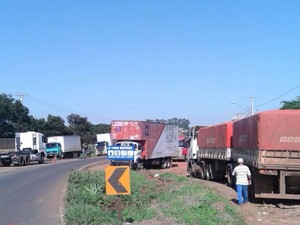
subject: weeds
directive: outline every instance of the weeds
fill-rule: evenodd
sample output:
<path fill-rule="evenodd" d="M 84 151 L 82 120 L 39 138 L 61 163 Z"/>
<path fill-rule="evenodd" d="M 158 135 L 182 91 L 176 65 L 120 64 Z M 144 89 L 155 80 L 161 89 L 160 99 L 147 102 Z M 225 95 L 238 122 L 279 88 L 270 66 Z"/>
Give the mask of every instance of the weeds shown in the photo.
<path fill-rule="evenodd" d="M 223 198 L 219 196 L 200 185 L 197 181 L 173 174 L 169 173 L 163 173 L 158 177 L 154 179 L 147 179 L 141 174 L 137 172 L 131 171 L 131 194 L 121 196 L 123 221 L 121 222 L 117 220 L 116 206 L 117 206 L 116 196 L 107 196 L 105 192 L 105 185 L 104 172 L 98 171 L 93 173 L 72 171 L 69 177 L 68 190 L 66 196 L 66 203 L 67 207 L 65 215 L 65 220 L 67 225 L 97 225 L 104 224 L 117 225 L 123 222 L 143 221 L 154 218 L 158 215 L 162 215 L 162 218 L 166 217 L 174 219 L 177 223 L 190 225 L 199 224 L 203 225 L 226 224 L 245 224 L 235 209 Z"/>

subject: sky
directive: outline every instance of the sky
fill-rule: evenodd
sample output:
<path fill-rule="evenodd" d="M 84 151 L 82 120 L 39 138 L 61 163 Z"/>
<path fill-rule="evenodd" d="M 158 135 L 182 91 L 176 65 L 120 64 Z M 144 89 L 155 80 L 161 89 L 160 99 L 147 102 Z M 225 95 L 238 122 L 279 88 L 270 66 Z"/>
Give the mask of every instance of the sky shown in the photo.
<path fill-rule="evenodd" d="M 282 106 L 281 102 L 295 100 L 300 94 L 300 0 L 247 0 L 243 1 L 205 0 L 190 1 L 144 0 L 108 1 L 86 0 L 0 0 L 0 93 L 10 94 L 14 99 L 19 99 L 18 94 L 24 94 L 23 104 L 30 109 L 30 114 L 37 118 L 46 118 L 49 114 L 65 118 L 72 113 L 87 117 L 92 124 L 109 123 L 113 120 L 134 120 L 184 118 L 189 119 L 192 125 L 210 125 L 231 120 L 235 116 L 249 113 L 252 99 L 255 112 L 278 109 Z"/>

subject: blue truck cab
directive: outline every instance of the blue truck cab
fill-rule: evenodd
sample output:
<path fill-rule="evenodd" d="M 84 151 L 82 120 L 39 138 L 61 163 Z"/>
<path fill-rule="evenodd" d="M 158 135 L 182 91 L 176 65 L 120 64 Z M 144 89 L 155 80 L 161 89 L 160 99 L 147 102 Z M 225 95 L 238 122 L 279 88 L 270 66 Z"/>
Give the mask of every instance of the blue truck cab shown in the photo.
<path fill-rule="evenodd" d="M 46 152 L 47 158 L 52 158 L 56 156 L 58 158 L 62 158 L 62 149 L 61 144 L 57 142 L 52 142 L 54 143 L 47 143 L 46 146 Z"/>

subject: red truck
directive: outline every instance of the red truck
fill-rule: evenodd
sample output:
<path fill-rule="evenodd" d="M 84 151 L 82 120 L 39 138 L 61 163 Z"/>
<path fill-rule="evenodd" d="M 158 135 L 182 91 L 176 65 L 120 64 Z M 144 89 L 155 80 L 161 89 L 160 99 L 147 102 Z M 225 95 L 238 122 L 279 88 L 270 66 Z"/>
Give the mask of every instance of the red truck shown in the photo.
<path fill-rule="evenodd" d="M 178 126 L 165 124 L 148 122 L 142 121 L 125 121 L 121 120 L 119 121 L 112 121 L 111 126 L 111 134 L 113 141 L 114 145 L 127 145 L 134 146 L 134 160 L 132 163 L 132 167 L 138 169 L 136 168 L 146 167 L 157 166 L 161 168 L 170 168 L 172 163 L 172 157 L 178 156 Z"/>
<path fill-rule="evenodd" d="M 245 164 L 249 166 L 252 174 L 252 184 L 250 187 L 250 197 L 255 198 L 294 199 L 300 200 L 300 110 L 273 110 L 259 113 L 249 117 L 233 122 L 198 129 L 198 153 L 196 158 L 189 161 L 188 166 L 188 170 L 192 176 L 198 176 L 203 179 L 210 179 L 226 177 L 228 185 L 233 185 L 233 181 L 232 172 L 237 163 L 238 158 L 243 158 Z"/>

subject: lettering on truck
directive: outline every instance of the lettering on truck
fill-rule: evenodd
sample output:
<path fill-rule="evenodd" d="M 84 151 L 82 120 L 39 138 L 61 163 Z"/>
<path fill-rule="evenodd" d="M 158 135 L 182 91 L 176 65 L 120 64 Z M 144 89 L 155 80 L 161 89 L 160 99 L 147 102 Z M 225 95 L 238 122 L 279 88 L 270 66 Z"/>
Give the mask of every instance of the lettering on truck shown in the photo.
<path fill-rule="evenodd" d="M 239 138 L 239 144 L 246 144 L 247 142 L 248 136 L 246 135 L 240 135 Z"/>
<path fill-rule="evenodd" d="M 207 142 L 206 140 L 207 144 L 211 144 L 215 143 L 216 138 L 207 138 Z"/>
<path fill-rule="evenodd" d="M 294 137 L 290 136 L 290 137 L 285 136 L 281 136 L 279 142 L 282 142 L 287 143 L 285 142 L 290 143 L 299 143 L 300 141 L 300 137 Z"/>

